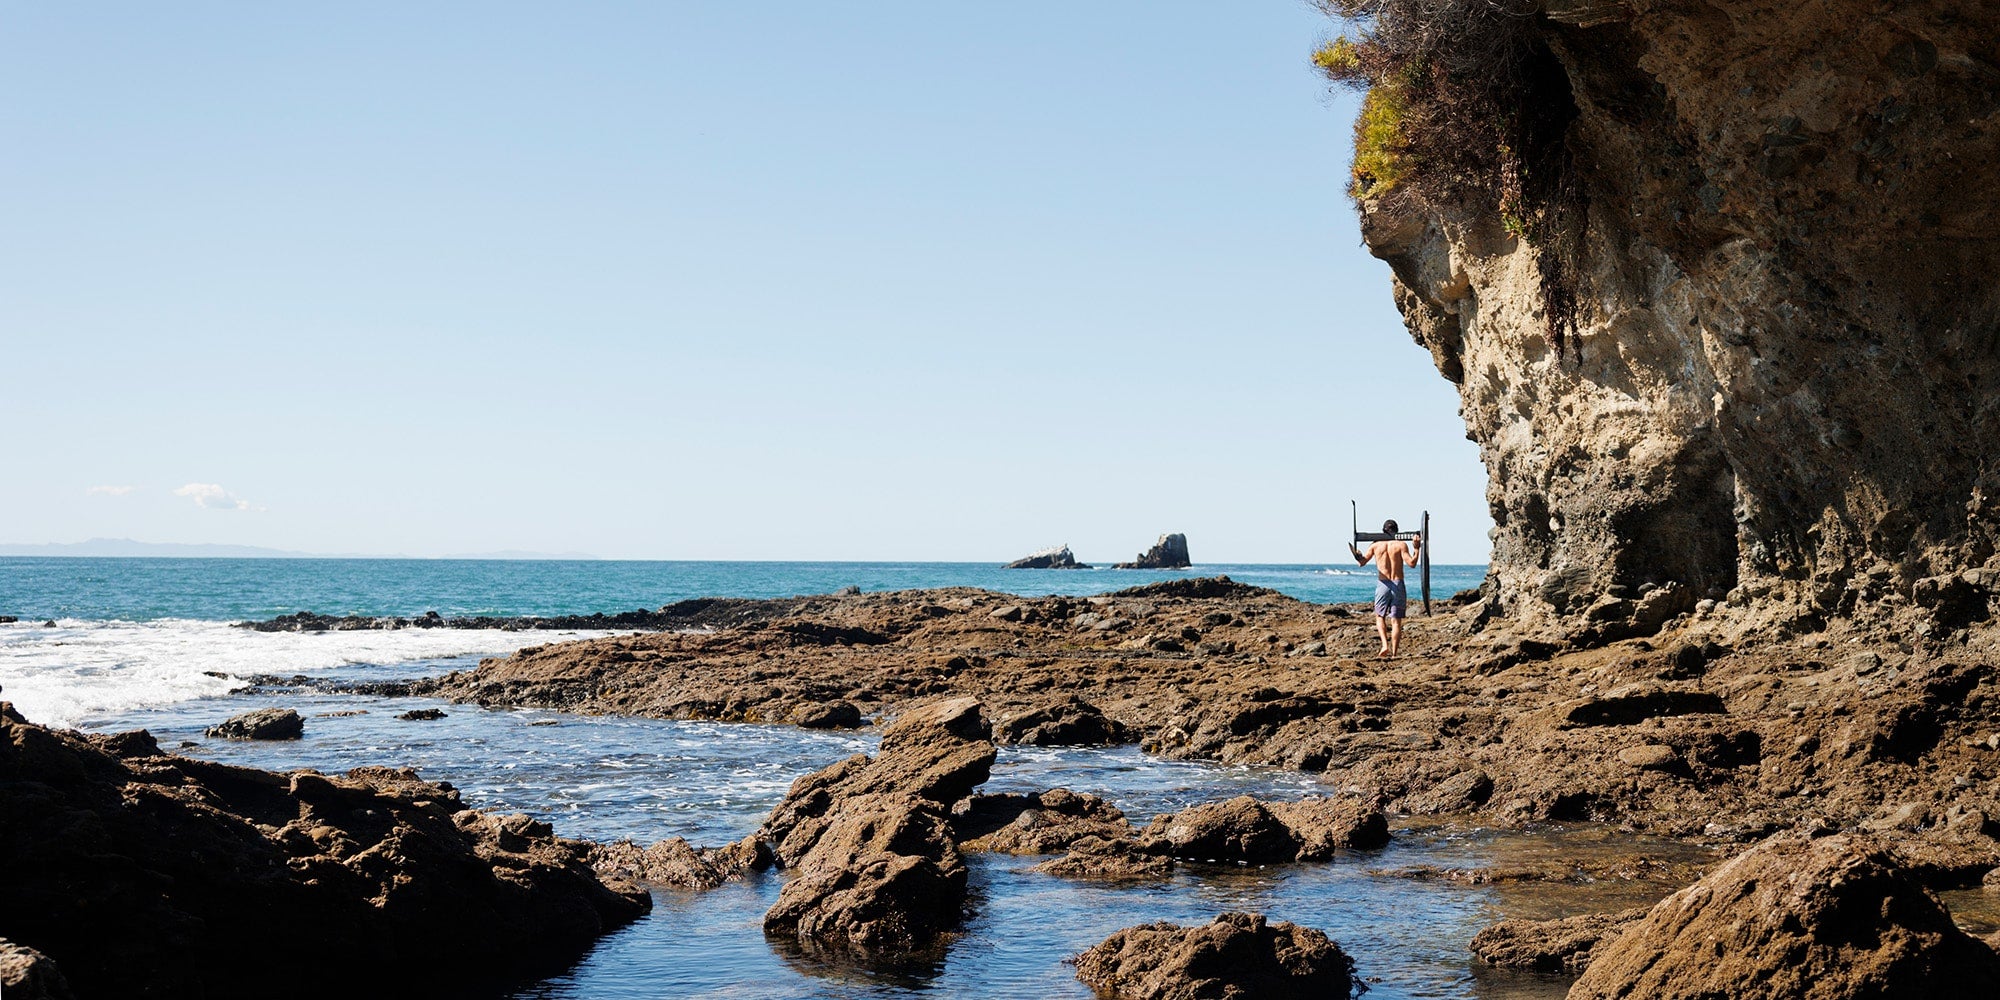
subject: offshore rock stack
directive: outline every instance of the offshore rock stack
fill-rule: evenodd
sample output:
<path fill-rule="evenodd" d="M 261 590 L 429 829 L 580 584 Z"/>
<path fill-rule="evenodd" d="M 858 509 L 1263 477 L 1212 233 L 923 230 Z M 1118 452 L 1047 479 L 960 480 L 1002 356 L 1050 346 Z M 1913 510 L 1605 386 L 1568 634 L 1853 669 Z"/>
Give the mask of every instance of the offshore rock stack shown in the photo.
<path fill-rule="evenodd" d="M 1067 544 L 1063 544 L 1035 552 L 1006 564 L 1001 568 L 1012 569 L 1091 569 L 1091 565 L 1079 563 Z"/>
<path fill-rule="evenodd" d="M 1138 555 L 1134 561 L 1114 564 L 1115 569 L 1178 569 L 1191 567 L 1186 535 L 1179 533 L 1162 534 L 1150 549 Z"/>

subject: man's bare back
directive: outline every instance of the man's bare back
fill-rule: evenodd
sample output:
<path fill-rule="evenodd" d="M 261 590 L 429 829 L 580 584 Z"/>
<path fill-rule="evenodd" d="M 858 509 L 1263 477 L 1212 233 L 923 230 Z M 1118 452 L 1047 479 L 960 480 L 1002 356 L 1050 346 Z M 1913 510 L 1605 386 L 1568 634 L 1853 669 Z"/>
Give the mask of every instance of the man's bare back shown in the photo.
<path fill-rule="evenodd" d="M 1360 566 L 1375 562 L 1378 574 L 1374 608 L 1381 645 L 1380 658 L 1392 658 L 1399 654 L 1403 620 L 1407 610 L 1407 587 L 1404 579 L 1405 569 L 1419 559 L 1423 540 L 1419 535 L 1410 541 L 1394 540 L 1375 541 L 1363 552 L 1350 543 L 1349 548 Z M 1383 523 L 1384 534 L 1394 534 L 1398 531 L 1394 520 Z"/>
<path fill-rule="evenodd" d="M 1403 580 L 1406 567 L 1415 563 L 1419 556 L 1407 541 L 1378 541 L 1373 543 L 1357 558 L 1362 566 L 1373 560 L 1378 568 L 1378 577 L 1399 582 Z"/>

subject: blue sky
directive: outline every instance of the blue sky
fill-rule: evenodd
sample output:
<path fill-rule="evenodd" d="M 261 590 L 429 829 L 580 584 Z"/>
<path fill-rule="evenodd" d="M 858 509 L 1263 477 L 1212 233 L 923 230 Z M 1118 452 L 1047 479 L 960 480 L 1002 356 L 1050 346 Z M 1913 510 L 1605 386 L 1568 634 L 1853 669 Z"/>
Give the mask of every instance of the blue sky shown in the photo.
<path fill-rule="evenodd" d="M 8 4 L 0 54 L 0 314 L 1 418 L 15 442 L 0 495 L 0 543 L 66 542 L 96 536 L 414 555 L 510 548 L 641 558 L 1002 559 L 1065 540 L 1087 561 L 1129 557 L 1163 531 L 1186 531 L 1197 561 L 1333 561 L 1343 550 L 1350 497 L 1373 519 L 1434 511 L 1443 561 L 1485 561 L 1484 473 L 1456 415 L 1456 396 L 1399 324 L 1384 265 L 1365 254 L 1344 189 L 1355 100 L 1316 77 L 1307 55 L 1334 27 L 1302 1 L 1146 3 L 436 5 Z"/>

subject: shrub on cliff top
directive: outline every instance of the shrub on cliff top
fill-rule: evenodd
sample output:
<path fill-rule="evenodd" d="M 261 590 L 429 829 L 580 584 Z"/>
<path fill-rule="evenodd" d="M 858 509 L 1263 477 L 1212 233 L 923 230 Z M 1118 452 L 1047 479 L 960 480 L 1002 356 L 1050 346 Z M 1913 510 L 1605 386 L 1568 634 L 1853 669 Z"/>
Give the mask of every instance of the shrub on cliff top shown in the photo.
<path fill-rule="evenodd" d="M 1538 5 L 1531 0 L 1314 0 L 1325 13 L 1352 22 L 1359 34 L 1339 37 L 1314 52 L 1313 61 L 1330 79 L 1368 92 L 1356 128 L 1356 157 L 1350 194 L 1360 201 L 1402 188 L 1433 206 L 1467 206 L 1493 215 L 1536 250 L 1548 339 L 1559 353 L 1575 330 L 1581 243 L 1588 207 L 1567 150 L 1566 132 L 1577 113 L 1566 73 L 1544 41 Z"/>

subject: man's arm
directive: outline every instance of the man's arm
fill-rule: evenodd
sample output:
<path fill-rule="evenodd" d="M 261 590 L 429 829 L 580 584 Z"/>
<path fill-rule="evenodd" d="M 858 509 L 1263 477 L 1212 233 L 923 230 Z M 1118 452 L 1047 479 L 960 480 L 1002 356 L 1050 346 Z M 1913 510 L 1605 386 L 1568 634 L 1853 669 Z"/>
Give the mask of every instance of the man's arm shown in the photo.
<path fill-rule="evenodd" d="M 1420 534 L 1414 538 L 1404 543 L 1408 554 L 1406 564 L 1415 565 L 1418 561 L 1421 554 L 1422 538 Z"/>
<path fill-rule="evenodd" d="M 1374 545 L 1371 544 L 1368 554 L 1364 554 L 1361 550 L 1358 550 L 1351 540 L 1347 546 L 1357 562 L 1357 565 L 1365 565 L 1372 556 Z"/>

